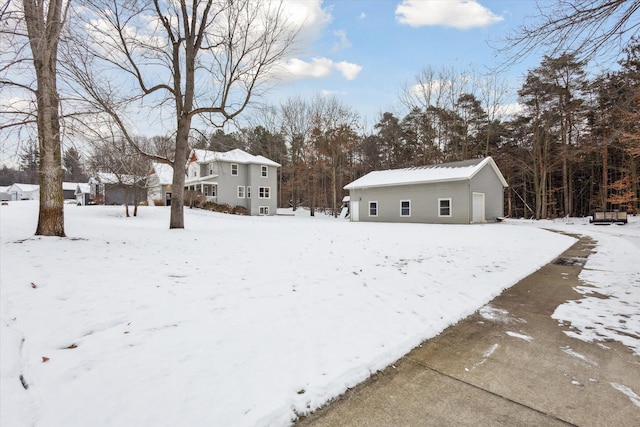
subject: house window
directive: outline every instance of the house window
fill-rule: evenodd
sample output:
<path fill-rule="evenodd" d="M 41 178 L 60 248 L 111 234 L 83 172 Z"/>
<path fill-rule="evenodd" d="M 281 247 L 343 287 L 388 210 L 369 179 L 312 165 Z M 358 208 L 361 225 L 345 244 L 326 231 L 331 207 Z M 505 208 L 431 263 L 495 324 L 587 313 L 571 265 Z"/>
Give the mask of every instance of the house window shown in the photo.
<path fill-rule="evenodd" d="M 197 170 L 194 168 L 192 171 L 192 177 L 197 177 Z"/>
<path fill-rule="evenodd" d="M 246 188 L 246 194 L 247 198 L 251 198 L 251 188 L 252 187 L 248 186 Z"/>
<path fill-rule="evenodd" d="M 269 215 L 269 207 L 267 206 L 259 206 L 259 214 L 262 215 Z"/>
<path fill-rule="evenodd" d="M 231 164 L 231 175 L 237 176 L 238 174 L 238 164 Z"/>
<path fill-rule="evenodd" d="M 378 202 L 376 201 L 373 201 L 369 202 L 369 216 L 373 217 L 377 217 L 378 215 Z"/>
<path fill-rule="evenodd" d="M 269 199 L 270 197 L 270 187 L 259 187 L 259 198 L 264 199 Z"/>
<path fill-rule="evenodd" d="M 268 167 L 264 165 L 262 165 L 261 168 L 261 176 L 266 178 L 267 176 L 268 178 Z"/>
<path fill-rule="evenodd" d="M 407 217 L 411 216 L 411 201 L 409 200 L 404 200 L 400 201 L 400 216 L 404 216 Z"/>
<path fill-rule="evenodd" d="M 214 186 L 211 186 L 211 196 L 216 196 L 217 194 L 216 192 L 217 188 L 214 184 Z"/>
<path fill-rule="evenodd" d="M 209 164 L 209 175 L 213 175 L 214 173 L 214 168 L 213 164 Z"/>
<path fill-rule="evenodd" d="M 209 196 L 209 186 L 204 186 L 204 194 L 205 196 Z"/>
<path fill-rule="evenodd" d="M 443 199 L 438 199 L 439 208 L 438 215 L 440 217 L 450 217 L 452 216 L 451 211 L 451 203 L 452 199 L 450 198 L 441 198 Z"/>
<path fill-rule="evenodd" d="M 238 186 L 237 189 L 237 197 L 240 198 L 245 198 L 245 187 L 243 186 Z"/>

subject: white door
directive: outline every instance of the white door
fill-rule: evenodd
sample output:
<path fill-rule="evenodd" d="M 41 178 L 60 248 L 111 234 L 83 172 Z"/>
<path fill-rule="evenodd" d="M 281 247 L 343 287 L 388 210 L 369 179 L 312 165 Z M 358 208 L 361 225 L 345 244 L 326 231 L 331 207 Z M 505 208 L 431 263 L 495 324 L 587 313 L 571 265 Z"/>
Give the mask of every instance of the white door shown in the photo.
<path fill-rule="evenodd" d="M 350 208 L 351 210 L 350 215 L 351 221 L 356 222 L 360 221 L 359 220 L 359 201 L 351 201 L 350 204 Z"/>
<path fill-rule="evenodd" d="M 476 223 L 480 223 L 485 221 L 485 193 L 475 193 L 475 191 L 472 195 L 472 222 Z"/>

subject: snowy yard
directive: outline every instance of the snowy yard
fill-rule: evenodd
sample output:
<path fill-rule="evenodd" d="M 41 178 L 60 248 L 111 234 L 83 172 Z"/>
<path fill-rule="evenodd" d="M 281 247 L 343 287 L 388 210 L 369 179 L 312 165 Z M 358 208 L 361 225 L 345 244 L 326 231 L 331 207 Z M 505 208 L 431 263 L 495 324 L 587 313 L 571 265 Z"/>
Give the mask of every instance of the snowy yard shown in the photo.
<path fill-rule="evenodd" d="M 0 426 L 136 425 L 141 426 L 212 425 L 237 426 L 288 426 L 297 415 L 309 412 L 396 360 L 415 346 L 474 311 L 513 284 L 556 257 L 576 240 L 540 227 L 592 235 L 599 242 L 581 277 L 609 299 L 590 297 L 593 288 L 584 287 L 582 304 L 571 302 L 560 306 L 553 317 L 577 327 L 572 332 L 578 339 L 616 338 L 640 353 L 640 263 L 640 221 L 621 226 L 595 226 L 579 221 L 536 222 L 526 221 L 480 225 L 441 225 L 358 223 L 323 217 L 240 217 L 186 209 L 185 230 L 168 230 L 169 208 L 142 207 L 138 218 L 124 218 L 122 207 L 65 207 L 67 239 L 34 237 L 38 205 L 33 202 L 15 202 L 0 208 L 0 384 Z"/>

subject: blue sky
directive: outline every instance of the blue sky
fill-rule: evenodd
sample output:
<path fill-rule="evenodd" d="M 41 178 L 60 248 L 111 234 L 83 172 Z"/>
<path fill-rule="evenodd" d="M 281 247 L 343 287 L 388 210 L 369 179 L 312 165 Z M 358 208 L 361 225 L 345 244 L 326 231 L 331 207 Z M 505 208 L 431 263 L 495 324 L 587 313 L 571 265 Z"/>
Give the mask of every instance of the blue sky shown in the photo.
<path fill-rule="evenodd" d="M 385 111 L 400 112 L 398 97 L 402 86 L 411 82 L 424 67 L 454 67 L 458 69 L 473 68 L 483 72 L 489 67 L 495 67 L 502 60 L 490 46 L 488 41 L 499 39 L 522 23 L 525 16 L 536 14 L 536 3 L 532 0 L 476 0 L 423 0 L 369 1 L 365 0 L 313 1 L 309 0 L 300 2 L 309 11 L 303 37 L 307 43 L 290 63 L 292 74 L 265 100 L 276 104 L 290 96 L 297 95 L 310 99 L 317 94 L 333 94 L 362 115 L 370 124 L 378 119 L 380 113 Z M 531 56 L 505 71 L 505 75 L 513 88 L 513 102 L 521 78 L 527 70 L 540 64 L 540 57 Z"/>

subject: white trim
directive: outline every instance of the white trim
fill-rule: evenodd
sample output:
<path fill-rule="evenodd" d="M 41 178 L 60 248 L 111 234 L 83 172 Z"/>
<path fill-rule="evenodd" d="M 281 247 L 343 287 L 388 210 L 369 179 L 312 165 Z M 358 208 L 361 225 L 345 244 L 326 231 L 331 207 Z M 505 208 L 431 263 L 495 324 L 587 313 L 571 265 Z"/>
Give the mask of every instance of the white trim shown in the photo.
<path fill-rule="evenodd" d="M 405 200 L 400 200 L 400 216 L 403 217 L 411 217 L 411 200 L 409 199 Z M 407 215 L 403 215 L 403 208 L 402 204 L 405 202 L 408 202 L 408 206 L 409 212 Z"/>
<path fill-rule="evenodd" d="M 270 196 L 271 194 L 270 187 L 259 187 L 258 194 L 259 199 L 268 199 L 272 198 Z M 265 198 L 265 192 L 267 195 Z"/>
<path fill-rule="evenodd" d="M 269 206 L 259 206 L 259 215 L 269 215 Z"/>
<path fill-rule="evenodd" d="M 237 198 L 244 199 L 245 197 L 245 187 L 243 186 L 237 186 Z"/>
<path fill-rule="evenodd" d="M 264 165 L 261 165 L 261 177 L 266 178 L 268 178 L 268 166 Z"/>
<path fill-rule="evenodd" d="M 239 165 L 236 163 L 231 163 L 231 167 L 230 165 L 231 171 L 231 175 L 234 176 L 238 176 L 239 174 Z M 234 165 L 235 167 L 235 174 L 234 171 Z"/>
<path fill-rule="evenodd" d="M 378 217 L 379 211 L 379 205 L 378 201 L 369 201 L 368 204 L 368 216 L 371 217 Z M 374 202 L 375 204 L 375 215 L 372 215 L 371 212 L 371 206 Z"/>
<path fill-rule="evenodd" d="M 438 213 L 438 217 L 452 217 L 452 198 L 438 198 L 438 207 L 437 205 Z M 447 215 L 442 215 L 441 212 L 441 207 L 442 209 L 441 202 L 443 201 L 448 201 L 449 203 L 449 214 Z"/>

